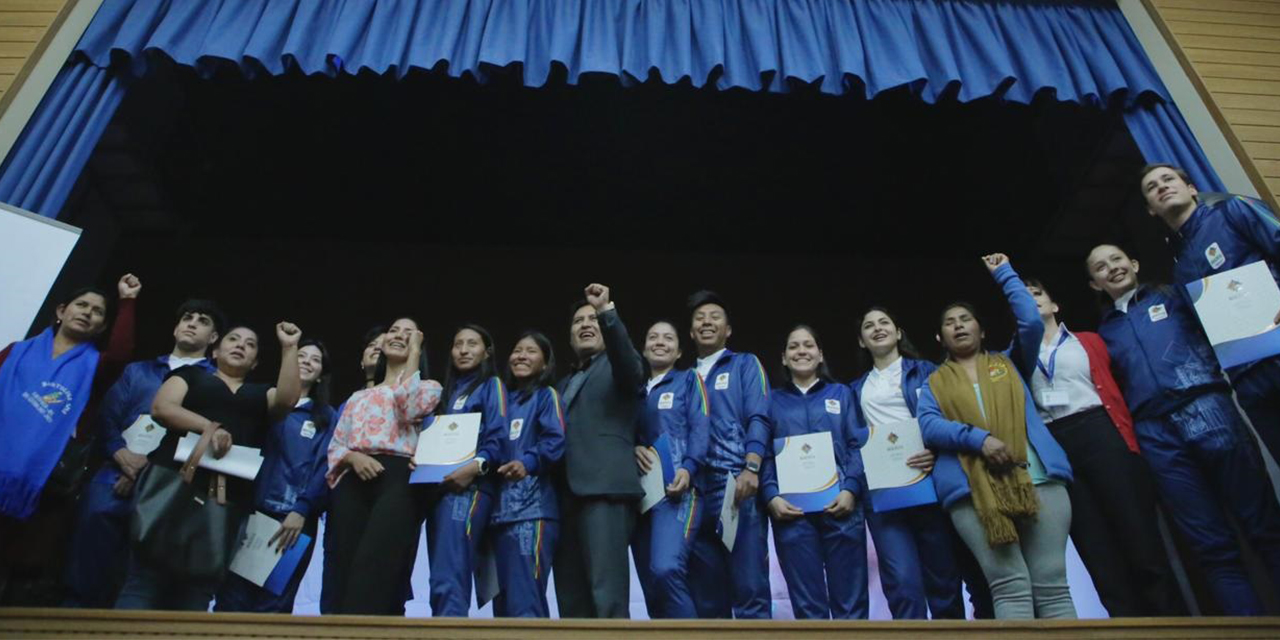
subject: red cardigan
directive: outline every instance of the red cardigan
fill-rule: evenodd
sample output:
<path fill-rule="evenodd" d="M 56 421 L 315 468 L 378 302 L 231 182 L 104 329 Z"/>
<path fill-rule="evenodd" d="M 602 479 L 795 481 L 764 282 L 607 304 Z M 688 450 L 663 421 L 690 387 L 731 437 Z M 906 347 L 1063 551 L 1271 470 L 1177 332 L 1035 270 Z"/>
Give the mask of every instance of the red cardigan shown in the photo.
<path fill-rule="evenodd" d="M 1133 419 L 1127 408 L 1126 403 L 1112 374 L 1110 357 L 1103 340 L 1098 334 L 1090 332 L 1071 332 L 1078 339 L 1088 355 L 1091 378 L 1107 412 L 1131 451 L 1137 454 L 1139 450 L 1134 432 Z"/>

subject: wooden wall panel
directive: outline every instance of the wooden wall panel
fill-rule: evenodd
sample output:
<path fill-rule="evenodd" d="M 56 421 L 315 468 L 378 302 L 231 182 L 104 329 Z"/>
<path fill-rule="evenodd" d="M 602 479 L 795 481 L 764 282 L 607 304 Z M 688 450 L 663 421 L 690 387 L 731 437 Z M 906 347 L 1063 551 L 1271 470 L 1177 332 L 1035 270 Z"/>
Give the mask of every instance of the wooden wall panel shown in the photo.
<path fill-rule="evenodd" d="M 1280 195 L 1280 0 L 1143 0 L 1213 114 L 1256 187 L 1278 212 L 1277 199 Z"/>
<path fill-rule="evenodd" d="M 37 44 L 44 38 L 59 13 L 72 0 L 0 0 L 0 100 L 8 92 L 37 48 Z"/>

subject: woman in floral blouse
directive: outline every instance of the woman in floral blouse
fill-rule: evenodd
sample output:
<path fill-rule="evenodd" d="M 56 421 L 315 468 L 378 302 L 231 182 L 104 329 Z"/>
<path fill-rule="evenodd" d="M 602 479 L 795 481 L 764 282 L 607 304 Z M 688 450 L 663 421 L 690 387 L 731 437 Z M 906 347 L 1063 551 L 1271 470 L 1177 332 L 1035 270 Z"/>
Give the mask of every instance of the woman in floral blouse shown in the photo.
<path fill-rule="evenodd" d="M 404 586 L 412 566 L 420 519 L 416 500 L 410 490 L 409 476 L 422 419 L 433 411 L 440 399 L 441 385 L 426 378 L 426 360 L 422 351 L 423 335 L 416 320 L 400 317 L 385 334 L 379 372 L 386 371 L 377 386 L 356 392 L 345 405 L 328 451 L 329 470 L 327 478 L 333 491 L 328 526 L 331 530 L 330 546 L 325 552 L 332 555 L 336 613 L 402 615 Z"/>

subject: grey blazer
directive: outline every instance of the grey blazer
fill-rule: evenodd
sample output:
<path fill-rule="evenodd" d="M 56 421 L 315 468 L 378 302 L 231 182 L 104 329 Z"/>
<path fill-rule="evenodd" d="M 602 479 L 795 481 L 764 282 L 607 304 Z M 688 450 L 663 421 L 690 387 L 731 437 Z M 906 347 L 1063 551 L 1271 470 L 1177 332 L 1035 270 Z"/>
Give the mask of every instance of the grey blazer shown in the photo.
<path fill-rule="evenodd" d="M 566 393 L 571 374 L 557 384 L 566 408 L 565 476 L 569 490 L 576 496 L 596 496 L 639 497 L 643 495 L 634 455 L 636 419 L 643 406 L 644 369 L 641 358 L 615 308 L 597 315 L 606 351 L 594 356 L 585 369 L 587 377 L 579 389 L 571 396 Z"/>

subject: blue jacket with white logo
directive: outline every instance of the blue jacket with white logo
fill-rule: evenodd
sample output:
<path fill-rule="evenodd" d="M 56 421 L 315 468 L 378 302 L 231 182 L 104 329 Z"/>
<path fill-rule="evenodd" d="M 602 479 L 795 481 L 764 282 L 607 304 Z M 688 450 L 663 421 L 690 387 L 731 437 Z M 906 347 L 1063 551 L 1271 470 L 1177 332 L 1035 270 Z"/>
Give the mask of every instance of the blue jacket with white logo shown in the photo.
<path fill-rule="evenodd" d="M 113 453 L 126 446 L 123 434 L 141 415 L 150 413 L 156 393 L 170 372 L 168 354 L 153 359 L 134 362 L 126 366 L 120 376 L 107 392 L 100 405 L 97 417 L 101 450 L 107 461 L 92 481 L 100 483 L 114 484 L 122 473 L 112 458 Z M 211 373 L 216 369 L 206 358 L 195 365 Z"/>
<path fill-rule="evenodd" d="M 1112 361 L 1112 368 L 1131 412 L 1136 420 L 1160 417 L 1180 407 L 1201 394 L 1214 391 L 1226 391 L 1228 387 L 1213 352 L 1185 295 L 1168 287 L 1141 285 L 1129 302 L 1127 314 L 1113 307 L 1105 312 L 1098 331 L 1105 342 Z"/>
<path fill-rule="evenodd" d="M 769 386 L 768 379 L 757 357 L 746 353 L 736 353 L 726 349 L 710 370 L 703 382 L 708 391 L 711 419 L 711 434 L 707 466 L 720 472 L 740 473 L 745 463 L 745 454 L 754 453 L 763 458 L 768 450 L 772 434 L 769 419 Z"/>
<path fill-rule="evenodd" d="M 648 392 L 638 438 L 642 445 L 653 445 L 661 435 L 666 434 L 671 444 L 671 456 L 676 467 L 687 469 L 691 479 L 696 479 L 699 470 L 705 462 L 709 440 L 710 416 L 706 390 L 697 372 L 691 369 L 682 371 L 671 370 Z"/>
<path fill-rule="evenodd" d="M 1174 281 L 1181 286 L 1207 276 L 1262 260 L 1268 264 L 1273 276 L 1280 282 L 1277 264 L 1280 260 L 1280 222 L 1265 204 L 1253 198 L 1223 194 L 1201 194 L 1200 203 L 1181 228 L 1169 235 L 1170 244 L 1175 253 Z"/>
<path fill-rule="evenodd" d="M 477 457 L 485 459 L 490 470 L 497 469 L 495 463 L 502 447 L 502 443 L 507 433 L 507 396 L 505 387 L 500 378 L 495 376 L 471 389 L 476 382 L 476 375 L 461 376 L 454 384 L 454 389 L 444 408 L 444 414 L 481 413 L 481 428 L 477 444 Z M 478 488 L 492 495 L 496 489 L 491 475 L 479 481 Z"/>
<path fill-rule="evenodd" d="M 929 376 L 938 368 L 934 363 L 924 360 L 902 357 L 902 365 L 901 384 L 904 401 L 911 416 L 917 417 L 918 402 Z M 850 383 L 853 408 L 851 412 L 854 417 L 856 427 L 869 435 L 869 425 L 861 405 L 861 397 L 870 372 Z M 929 481 L 934 482 L 931 474 Z"/>
<path fill-rule="evenodd" d="M 332 407 L 322 407 L 328 418 L 328 425 L 322 430 L 312 420 L 312 402 L 309 400 L 299 407 L 295 407 L 285 419 L 272 425 L 262 446 L 263 463 L 254 482 L 254 508 L 273 515 L 283 515 L 294 511 L 307 518 L 316 517 L 328 507 L 329 490 L 325 478 L 328 469 L 327 452 L 338 417 Z"/>
<path fill-rule="evenodd" d="M 523 462 L 528 475 L 522 480 L 511 482 L 498 477 L 498 501 L 491 515 L 491 523 L 501 524 L 538 519 L 558 519 L 558 507 L 552 477 L 552 468 L 563 458 L 566 424 L 559 394 L 552 387 L 542 387 L 532 390 L 512 390 L 507 396 L 509 403 L 507 411 L 508 421 L 494 466 L 495 470 L 507 462 L 518 460 Z"/>
<path fill-rule="evenodd" d="M 1067 483 L 1073 480 L 1072 471 L 1064 451 L 1046 427 L 1038 413 L 1031 391 L 1030 379 L 1035 368 L 1044 329 L 1035 301 L 1010 264 L 1003 264 L 992 275 L 1004 292 L 1016 321 L 1017 331 L 1011 346 L 1002 353 L 1012 361 L 1023 383 L 1025 400 L 1025 420 L 1028 440 L 1043 464 L 1049 478 Z M 980 455 L 983 441 L 991 433 L 974 425 L 952 421 L 945 417 L 927 381 L 922 390 L 916 409 L 925 445 L 937 451 L 937 460 L 933 473 L 934 484 L 944 508 L 971 494 L 968 477 L 961 466 L 957 453 L 964 452 Z"/>
<path fill-rule="evenodd" d="M 853 409 L 853 394 L 848 386 L 833 382 L 819 381 L 804 394 L 792 383 L 774 389 L 770 397 L 770 413 L 775 439 L 828 431 L 831 435 L 841 490 L 848 490 L 856 497 L 863 496 L 865 484 L 860 448 L 866 441 L 867 431 L 857 427 Z M 763 466 L 760 491 L 765 504 L 779 495 L 778 476 L 774 457 L 776 452 L 771 444 Z"/>

